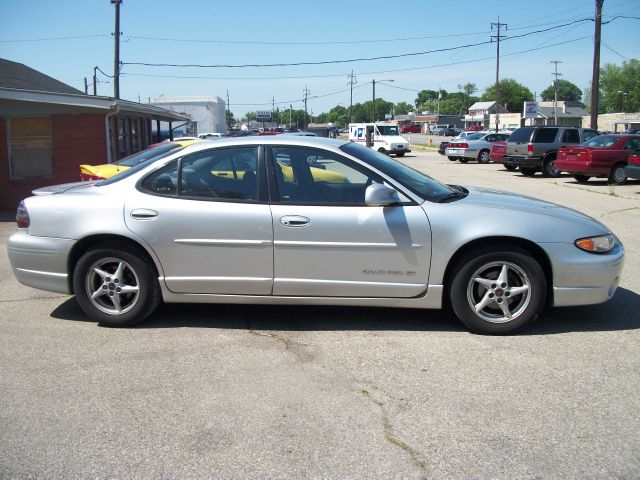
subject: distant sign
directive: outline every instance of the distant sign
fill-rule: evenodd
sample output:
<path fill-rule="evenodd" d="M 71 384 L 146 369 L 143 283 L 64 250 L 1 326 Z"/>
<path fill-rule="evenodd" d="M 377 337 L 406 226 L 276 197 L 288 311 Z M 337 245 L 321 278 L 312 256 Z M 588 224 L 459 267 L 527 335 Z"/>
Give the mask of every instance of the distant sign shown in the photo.
<path fill-rule="evenodd" d="M 256 113 L 256 120 L 259 122 L 267 122 L 271 121 L 272 117 L 272 112 L 268 111 L 259 111 L 257 112 Z"/>
<path fill-rule="evenodd" d="M 524 118 L 536 118 L 537 116 L 537 110 L 538 106 L 537 102 L 524 102 Z"/>

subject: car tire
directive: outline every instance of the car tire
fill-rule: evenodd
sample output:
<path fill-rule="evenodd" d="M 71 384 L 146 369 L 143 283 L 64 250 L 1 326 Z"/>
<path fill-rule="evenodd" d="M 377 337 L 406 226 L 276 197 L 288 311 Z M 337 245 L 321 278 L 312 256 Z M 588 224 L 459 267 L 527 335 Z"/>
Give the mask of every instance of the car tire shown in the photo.
<path fill-rule="evenodd" d="M 490 154 L 488 150 L 483 150 L 481 151 L 480 151 L 477 159 L 478 163 L 482 164 L 486 164 L 489 163 L 490 158 L 489 156 Z"/>
<path fill-rule="evenodd" d="M 396 155 L 398 157 L 403 157 L 405 154 L 405 152 L 397 152 Z"/>
<path fill-rule="evenodd" d="M 608 177 L 608 183 L 617 185 L 621 185 L 625 184 L 627 180 L 627 176 L 624 170 L 625 169 L 625 165 L 621 163 L 615 165 L 611 170 Z"/>
<path fill-rule="evenodd" d="M 457 161 L 458 159 L 458 157 L 453 156 L 449 156 L 447 157 L 449 161 Z"/>
<path fill-rule="evenodd" d="M 129 326 L 139 323 L 155 310 L 161 299 L 158 282 L 152 266 L 145 256 L 129 249 L 125 250 L 121 245 L 113 248 L 102 248 L 90 250 L 80 257 L 74 270 L 73 284 L 76 300 L 87 316 L 106 326 L 121 327 Z"/>
<path fill-rule="evenodd" d="M 542 167 L 542 176 L 549 178 L 556 178 L 561 175 L 561 171 L 555 167 L 555 158 L 552 157 L 545 160 Z"/>
<path fill-rule="evenodd" d="M 518 167 L 516 165 L 508 164 L 504 164 L 504 168 L 509 171 L 515 171 Z"/>
<path fill-rule="evenodd" d="M 465 164 L 468 163 L 469 159 L 467 158 L 460 157 L 459 160 L 460 162 Z"/>
<path fill-rule="evenodd" d="M 581 183 L 584 183 L 588 181 L 591 177 L 587 175 L 573 175 L 573 178 L 577 181 Z"/>
<path fill-rule="evenodd" d="M 525 176 L 533 176 L 536 172 L 537 171 L 535 168 L 527 167 L 520 167 L 520 172 Z"/>
<path fill-rule="evenodd" d="M 530 324 L 539 316 L 546 304 L 547 292 L 547 282 L 541 266 L 531 255 L 524 250 L 508 245 L 496 245 L 473 250 L 469 252 L 458 261 L 452 277 L 448 298 L 453 311 L 460 321 L 473 332 L 487 334 L 506 334 L 515 332 L 524 328 Z"/>
<path fill-rule="evenodd" d="M 387 154 L 386 150 L 384 148 L 380 148 L 379 147 L 378 152 L 383 154 Z"/>

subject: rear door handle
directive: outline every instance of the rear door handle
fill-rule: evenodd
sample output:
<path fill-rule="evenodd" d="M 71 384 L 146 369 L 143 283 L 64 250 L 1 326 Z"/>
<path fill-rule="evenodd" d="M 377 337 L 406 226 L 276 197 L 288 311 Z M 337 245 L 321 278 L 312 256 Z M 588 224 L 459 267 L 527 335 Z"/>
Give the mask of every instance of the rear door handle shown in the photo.
<path fill-rule="evenodd" d="M 283 216 L 280 220 L 281 225 L 288 227 L 303 227 L 309 225 L 310 219 L 306 217 L 302 216 Z"/>
<path fill-rule="evenodd" d="M 157 217 L 159 215 L 157 211 L 149 209 L 136 209 L 130 212 L 130 214 L 132 218 L 142 220 L 152 219 Z"/>

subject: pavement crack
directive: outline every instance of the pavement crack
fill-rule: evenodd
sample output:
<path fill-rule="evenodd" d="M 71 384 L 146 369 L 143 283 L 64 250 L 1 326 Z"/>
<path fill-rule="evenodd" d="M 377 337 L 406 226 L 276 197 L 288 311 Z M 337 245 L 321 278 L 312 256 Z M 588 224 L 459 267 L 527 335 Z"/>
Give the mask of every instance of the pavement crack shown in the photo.
<path fill-rule="evenodd" d="M 249 334 L 262 337 L 267 337 L 275 340 L 281 343 L 284 347 L 286 351 L 292 353 L 300 362 L 310 362 L 315 358 L 315 354 L 309 350 L 309 345 L 294 341 L 287 337 L 276 333 L 258 331 L 252 328 L 249 328 Z"/>
<path fill-rule="evenodd" d="M 427 478 L 426 464 L 420 457 L 417 451 L 407 443 L 399 438 L 398 434 L 394 430 L 392 424 L 385 406 L 385 403 L 373 397 L 368 390 L 362 388 L 359 392 L 377 406 L 381 413 L 382 417 L 384 438 L 392 445 L 402 450 L 408 455 L 412 462 L 420 471 L 422 480 L 423 479 Z"/>
<path fill-rule="evenodd" d="M 42 300 L 53 299 L 66 298 L 69 296 L 67 295 L 55 295 L 53 296 L 40 296 L 24 298 L 14 299 L 8 299 L 0 300 L 0 304 L 5 303 L 14 303 L 35 300 Z"/>
<path fill-rule="evenodd" d="M 612 215 L 618 213 L 626 212 L 634 210 L 639 210 L 640 208 L 640 207 L 632 207 L 624 209 L 616 210 L 604 213 L 598 216 L 598 218 L 602 218 L 606 216 Z"/>

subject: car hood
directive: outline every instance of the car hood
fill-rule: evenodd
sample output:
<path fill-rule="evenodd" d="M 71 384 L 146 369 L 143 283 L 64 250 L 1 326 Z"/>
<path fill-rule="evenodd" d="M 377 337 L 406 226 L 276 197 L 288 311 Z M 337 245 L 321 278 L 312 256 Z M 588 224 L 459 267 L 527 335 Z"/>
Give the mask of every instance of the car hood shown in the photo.
<path fill-rule="evenodd" d="M 75 182 L 63 184 L 54 185 L 40 188 L 32 191 L 33 194 L 37 196 L 58 194 L 66 192 L 73 190 L 78 191 L 93 186 L 100 181 L 84 181 L 82 182 Z"/>
<path fill-rule="evenodd" d="M 532 213 L 572 221 L 584 225 L 592 225 L 596 224 L 606 231 L 610 231 L 604 225 L 587 215 L 575 210 L 549 202 L 535 198 L 510 192 L 486 188 L 468 187 L 469 195 L 458 202 L 461 204 L 466 203 L 481 207 L 496 209 L 502 209 L 511 211 Z"/>

